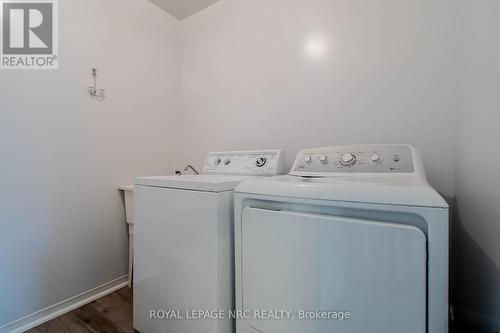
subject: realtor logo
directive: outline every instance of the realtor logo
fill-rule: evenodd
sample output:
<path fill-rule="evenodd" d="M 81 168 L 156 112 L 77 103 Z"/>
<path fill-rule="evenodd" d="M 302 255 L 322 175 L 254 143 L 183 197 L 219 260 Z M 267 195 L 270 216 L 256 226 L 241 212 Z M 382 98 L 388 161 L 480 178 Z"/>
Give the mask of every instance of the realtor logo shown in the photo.
<path fill-rule="evenodd" d="M 58 15 L 57 0 L 0 0 L 1 12 L 1 58 L 0 67 L 3 69 L 58 69 L 58 35 L 57 30 L 58 24 Z"/>

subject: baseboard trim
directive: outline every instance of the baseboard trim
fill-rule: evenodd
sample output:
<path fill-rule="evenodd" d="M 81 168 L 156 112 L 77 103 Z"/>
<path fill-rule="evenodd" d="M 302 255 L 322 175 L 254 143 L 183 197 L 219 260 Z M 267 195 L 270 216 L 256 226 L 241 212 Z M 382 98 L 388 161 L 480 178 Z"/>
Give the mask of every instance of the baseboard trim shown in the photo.
<path fill-rule="evenodd" d="M 128 286 L 128 276 L 126 275 L 80 294 L 67 299 L 24 317 L 11 322 L 0 327 L 0 333 L 20 333 L 35 327 L 46 322 L 91 302 L 115 291 Z"/>

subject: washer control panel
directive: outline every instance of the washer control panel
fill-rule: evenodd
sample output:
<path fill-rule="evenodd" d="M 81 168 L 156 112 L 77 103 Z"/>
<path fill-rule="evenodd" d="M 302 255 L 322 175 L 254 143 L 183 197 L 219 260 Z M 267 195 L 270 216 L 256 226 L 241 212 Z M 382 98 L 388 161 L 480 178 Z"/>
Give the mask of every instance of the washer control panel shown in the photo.
<path fill-rule="evenodd" d="M 326 176 L 337 173 L 415 173 L 414 156 L 414 152 L 411 146 L 405 145 L 351 145 L 349 146 L 337 146 L 322 148 L 306 149 L 300 152 L 292 169 L 291 174 L 305 176 L 309 175 L 313 176 L 317 175 Z"/>
<path fill-rule="evenodd" d="M 209 153 L 204 165 L 203 172 L 207 174 L 234 175 L 265 176 L 272 176 L 284 173 L 284 155 L 282 150 L 266 150 L 262 151 L 246 151 L 224 152 L 215 152 Z"/>

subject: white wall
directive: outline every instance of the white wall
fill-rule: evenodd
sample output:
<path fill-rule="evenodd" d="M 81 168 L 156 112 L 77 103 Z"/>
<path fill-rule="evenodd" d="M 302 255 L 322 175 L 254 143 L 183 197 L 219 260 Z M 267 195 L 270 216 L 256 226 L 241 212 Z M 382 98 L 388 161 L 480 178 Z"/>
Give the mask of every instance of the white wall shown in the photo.
<path fill-rule="evenodd" d="M 0 71 L 0 326 L 6 323 L 127 274 L 127 235 L 120 195 L 116 189 L 118 185 L 132 182 L 135 175 L 170 174 L 176 152 L 175 131 L 178 127 L 179 92 L 178 35 L 178 22 L 145 0 L 124 1 L 120 0 L 60 0 L 60 69 L 56 71 Z M 103 103 L 90 100 L 85 90 L 91 82 L 90 69 L 94 64 L 99 70 L 98 84 L 107 91 L 107 98 Z"/>
<path fill-rule="evenodd" d="M 200 162 L 208 151 L 230 149 L 285 148 L 289 165 L 300 148 L 347 143 L 410 143 L 420 149 L 423 154 L 431 183 L 446 195 L 453 194 L 453 175 L 456 99 L 456 28 L 457 8 L 455 0 L 429 0 L 411 1 L 389 0 L 272 0 L 225 0 L 181 22 L 182 108 L 183 137 L 187 146 L 184 161 Z"/>
<path fill-rule="evenodd" d="M 500 141 L 500 40 L 497 33 L 500 29 L 500 2 L 492 0 L 478 0 L 473 2 L 462 0 L 462 30 L 461 95 L 460 112 L 458 126 L 457 159 L 457 170 L 456 185 L 458 203 L 465 228 L 478 242 L 500 269 L 500 155 L 498 145 Z"/>
<path fill-rule="evenodd" d="M 497 35 L 500 30 L 500 2 L 493 0 L 477 0 L 473 1 L 461 0 L 462 13 L 461 22 L 460 100 L 456 162 L 456 185 L 457 209 L 455 223 L 457 228 L 465 230 L 466 237 L 458 237 L 456 256 L 457 266 L 457 307 L 464 315 L 464 321 L 472 328 L 468 331 L 500 332 L 500 155 L 498 143 L 500 142 L 500 40 Z"/>

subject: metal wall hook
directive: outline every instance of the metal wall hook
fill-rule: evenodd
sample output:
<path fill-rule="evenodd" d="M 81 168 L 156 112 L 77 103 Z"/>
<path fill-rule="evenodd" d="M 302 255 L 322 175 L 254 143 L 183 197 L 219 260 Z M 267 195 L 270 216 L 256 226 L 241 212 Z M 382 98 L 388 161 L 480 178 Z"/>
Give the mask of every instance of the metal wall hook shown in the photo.
<path fill-rule="evenodd" d="M 96 99 L 101 100 L 105 98 L 105 90 L 103 89 L 97 89 L 97 70 L 96 68 L 92 68 L 91 72 L 93 80 L 93 86 L 89 86 L 88 88 L 88 92 L 91 97 Z"/>

